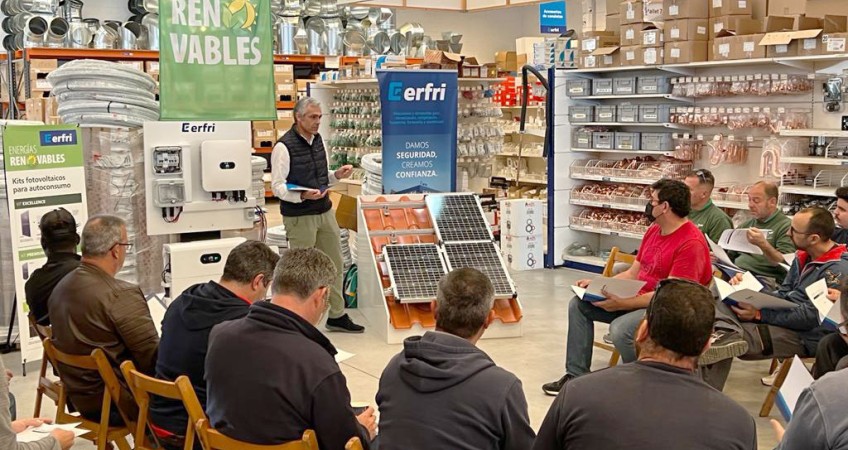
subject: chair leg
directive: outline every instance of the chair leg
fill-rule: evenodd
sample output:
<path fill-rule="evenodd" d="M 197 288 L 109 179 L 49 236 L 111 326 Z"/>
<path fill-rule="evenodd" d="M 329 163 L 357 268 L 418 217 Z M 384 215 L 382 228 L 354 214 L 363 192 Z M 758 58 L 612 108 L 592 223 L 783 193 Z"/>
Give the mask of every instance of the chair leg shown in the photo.
<path fill-rule="evenodd" d="M 762 405 L 759 415 L 761 417 L 768 417 L 770 413 L 780 389 L 782 386 L 788 373 L 792 363 L 792 359 L 786 358 L 780 368 L 772 386 L 771 387 Z"/>
<path fill-rule="evenodd" d="M 613 350 L 609 361 L 609 367 L 612 367 L 617 365 L 619 361 L 620 357 L 620 353 L 616 350 Z"/>
<path fill-rule="evenodd" d="M 44 394 L 40 387 L 37 389 L 34 409 L 33 416 L 37 418 L 40 417 L 42 403 L 42 399 Z"/>
<path fill-rule="evenodd" d="M 114 440 L 114 442 L 117 446 L 119 450 L 132 450 L 129 444 L 124 437 L 119 437 Z"/>
<path fill-rule="evenodd" d="M 772 358 L 769 370 L 769 375 L 773 374 L 778 367 L 780 363 L 780 360 L 776 358 Z"/>

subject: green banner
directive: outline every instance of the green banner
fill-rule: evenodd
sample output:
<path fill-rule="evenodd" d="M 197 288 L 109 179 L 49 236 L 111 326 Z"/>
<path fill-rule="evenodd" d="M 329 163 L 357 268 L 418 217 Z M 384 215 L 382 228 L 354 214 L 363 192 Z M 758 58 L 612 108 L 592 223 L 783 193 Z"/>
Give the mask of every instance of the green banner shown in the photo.
<path fill-rule="evenodd" d="M 160 101 L 162 120 L 276 120 L 275 88 L 273 74 L 273 42 L 270 0 L 161 0 L 160 5 Z"/>
<path fill-rule="evenodd" d="M 3 136 L 6 170 L 11 172 L 69 168 L 83 166 L 83 153 L 78 130 L 74 125 L 69 126 L 49 126 L 45 127 L 25 126 L 12 126 L 6 127 Z M 41 182 L 47 183 L 63 181 L 58 178 L 49 176 Z"/>

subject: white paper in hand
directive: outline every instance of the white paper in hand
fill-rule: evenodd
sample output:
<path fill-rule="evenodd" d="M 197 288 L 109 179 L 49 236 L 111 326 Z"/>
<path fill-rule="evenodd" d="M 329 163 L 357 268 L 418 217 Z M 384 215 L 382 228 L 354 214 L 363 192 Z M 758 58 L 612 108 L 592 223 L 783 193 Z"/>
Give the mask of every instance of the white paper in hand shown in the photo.
<path fill-rule="evenodd" d="M 729 229 L 724 231 L 718 243 L 725 250 L 759 255 L 763 254 L 762 250 L 749 242 L 747 237 L 747 233 L 751 228 L 742 228 L 740 229 Z M 768 238 L 772 230 L 762 229 L 761 232 Z"/>
<path fill-rule="evenodd" d="M 798 400 L 803 390 L 808 388 L 814 381 L 812 376 L 798 356 L 794 356 L 790 368 L 782 386 L 778 392 L 777 401 L 778 407 L 785 420 L 788 422 L 791 418 L 796 406 Z"/>
<path fill-rule="evenodd" d="M 620 279 L 616 278 L 601 277 L 591 281 L 586 289 L 582 299 L 590 302 L 601 301 L 607 298 L 604 292 L 607 292 L 621 298 L 628 298 L 635 297 L 646 283 L 645 281 Z"/>
<path fill-rule="evenodd" d="M 842 321 L 842 314 L 839 301 L 835 302 L 831 302 L 827 297 L 828 291 L 828 287 L 825 280 L 821 279 L 812 284 L 805 289 L 807 295 L 817 309 L 820 323 L 821 323 L 835 330 Z"/>
<path fill-rule="evenodd" d="M 732 260 L 722 247 L 712 241 L 709 237 L 705 235 L 712 252 L 716 257 L 718 261 L 723 265 L 735 270 L 741 271 L 733 262 Z"/>
<path fill-rule="evenodd" d="M 77 428 L 81 423 L 74 423 L 72 424 L 44 424 L 38 427 L 30 427 L 15 436 L 18 443 L 19 442 L 24 443 L 37 441 L 46 437 L 49 436 L 52 431 L 59 429 L 74 432 L 75 437 L 79 437 L 89 432 L 88 430 Z"/>
<path fill-rule="evenodd" d="M 756 278 L 754 275 L 749 272 L 743 273 L 741 281 L 736 285 L 732 285 L 725 281 L 718 278 L 714 278 L 714 281 L 718 295 L 722 300 L 726 299 L 736 292 L 740 292 L 744 290 L 749 290 L 757 292 L 761 292 L 764 287 Z"/>
<path fill-rule="evenodd" d="M 572 284 L 571 288 L 577 297 L 582 300 L 586 292 L 586 289 L 580 287 Z"/>

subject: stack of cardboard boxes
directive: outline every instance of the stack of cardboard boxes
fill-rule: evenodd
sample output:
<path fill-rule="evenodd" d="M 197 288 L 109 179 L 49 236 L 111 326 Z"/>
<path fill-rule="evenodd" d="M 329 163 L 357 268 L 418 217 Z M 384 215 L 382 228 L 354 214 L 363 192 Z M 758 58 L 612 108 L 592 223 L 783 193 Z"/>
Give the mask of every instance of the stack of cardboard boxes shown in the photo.
<path fill-rule="evenodd" d="M 510 269 L 520 271 L 544 268 L 544 235 L 546 228 L 543 223 L 543 211 L 545 203 L 541 200 L 525 199 L 501 200 L 500 211 L 500 219 L 501 251 Z"/>
<path fill-rule="evenodd" d="M 277 140 L 290 130 L 294 122 L 291 109 L 284 111 L 278 111 L 278 117 L 280 113 L 287 113 L 289 117 L 271 121 L 252 121 L 253 139 L 253 147 L 256 149 L 262 149 L 270 151 L 274 146 Z"/>
<path fill-rule="evenodd" d="M 274 66 L 274 75 L 276 95 L 276 101 L 281 102 L 295 102 L 297 99 L 297 90 L 294 78 L 293 66 L 286 64 L 278 64 Z"/>
<path fill-rule="evenodd" d="M 159 77 L 160 73 L 159 68 L 159 61 L 149 61 L 144 64 L 144 71 L 154 79 L 156 83 L 155 92 L 155 96 L 156 94 L 158 100 L 159 92 Z"/>

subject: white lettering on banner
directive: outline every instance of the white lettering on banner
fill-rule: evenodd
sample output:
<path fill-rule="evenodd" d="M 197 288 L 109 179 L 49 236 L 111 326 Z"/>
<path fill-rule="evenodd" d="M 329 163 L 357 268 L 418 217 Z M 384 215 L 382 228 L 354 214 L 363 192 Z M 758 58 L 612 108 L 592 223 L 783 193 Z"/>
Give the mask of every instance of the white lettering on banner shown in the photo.
<path fill-rule="evenodd" d="M 400 172 L 396 172 L 395 177 L 399 179 L 412 178 L 434 178 L 438 177 L 437 172 L 433 170 L 427 171 L 418 171 Z"/>
<path fill-rule="evenodd" d="M 437 158 L 436 152 L 432 151 L 428 152 L 397 152 L 396 155 L 397 159 L 404 159 L 427 158 Z"/>
<path fill-rule="evenodd" d="M 235 43 L 229 35 L 221 38 L 213 36 L 187 35 L 175 33 L 171 33 L 170 38 L 173 50 L 174 60 L 178 63 L 182 63 L 202 65 L 211 65 L 222 64 L 226 66 L 247 65 L 258 65 L 262 59 L 262 55 L 259 49 L 259 37 L 235 36 Z"/>
<path fill-rule="evenodd" d="M 172 0 L 172 9 L 173 13 L 172 20 L 172 24 L 179 25 L 197 27 L 221 27 L 221 2 L 217 0 L 188 0 L 188 5 L 185 0 Z"/>
<path fill-rule="evenodd" d="M 172 0 L 172 9 L 173 13 L 172 18 L 172 24 L 177 25 L 187 25 L 188 22 L 185 14 L 186 12 L 186 6 L 184 0 Z"/>

